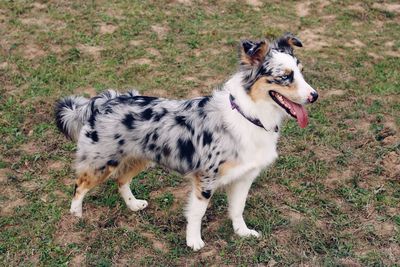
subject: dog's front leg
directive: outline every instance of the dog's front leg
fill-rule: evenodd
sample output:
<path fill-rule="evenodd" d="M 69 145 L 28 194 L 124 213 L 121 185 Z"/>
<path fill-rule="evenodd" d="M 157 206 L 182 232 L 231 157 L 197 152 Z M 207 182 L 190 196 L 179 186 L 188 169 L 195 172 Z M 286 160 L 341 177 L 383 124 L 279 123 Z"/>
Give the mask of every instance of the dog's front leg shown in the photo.
<path fill-rule="evenodd" d="M 257 169 L 248 174 L 245 178 L 241 178 L 235 181 L 227 187 L 227 193 L 229 205 L 229 215 L 232 221 L 233 226 L 235 233 L 241 236 L 253 236 L 258 237 L 261 235 L 256 231 L 248 228 L 245 222 L 243 217 L 243 213 L 247 196 L 252 183 L 259 173 Z"/>
<path fill-rule="evenodd" d="M 191 247 L 195 251 L 201 249 L 205 244 L 201 237 L 201 222 L 204 215 L 206 211 L 209 201 L 209 199 L 196 195 L 196 188 L 191 193 L 189 199 L 188 205 L 186 209 L 187 226 L 186 233 L 186 238 L 187 246 Z"/>

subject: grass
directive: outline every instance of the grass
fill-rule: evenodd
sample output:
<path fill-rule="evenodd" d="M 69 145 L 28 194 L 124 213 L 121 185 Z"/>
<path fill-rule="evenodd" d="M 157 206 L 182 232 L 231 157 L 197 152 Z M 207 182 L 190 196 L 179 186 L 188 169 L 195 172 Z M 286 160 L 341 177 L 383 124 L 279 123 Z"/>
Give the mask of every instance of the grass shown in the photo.
<path fill-rule="evenodd" d="M 282 266 L 302 264 L 312 266 L 396 266 L 400 264 L 400 149 L 399 136 L 400 114 L 399 96 L 400 64 L 400 15 L 395 2 L 354 1 L 314 2 L 301 7 L 299 2 L 272 3 L 253 6 L 244 2 L 212 1 L 168 1 L 76 1 L 40 3 L 29 1 L 4 1 L 0 3 L 0 26 L 2 33 L 0 44 L 0 220 L 0 262 L 7 266 L 28 265 L 142 265 L 161 266 L 184 265 L 255 265 Z M 259 177 L 253 186 L 246 206 L 245 217 L 249 225 L 262 232 L 261 240 L 236 237 L 227 218 L 226 197 L 222 192 L 215 195 L 203 223 L 203 236 L 208 246 L 196 253 L 186 248 L 183 209 L 189 184 L 182 177 L 157 167 L 142 174 L 130 184 L 134 194 L 150 201 L 149 208 L 137 213 L 130 212 L 118 195 L 116 185 L 111 181 L 91 192 L 84 202 L 84 219 L 73 219 L 67 212 L 74 184 L 73 157 L 76 146 L 58 133 L 53 120 L 52 111 L 54 103 L 59 97 L 73 94 L 90 95 L 108 88 L 125 89 L 135 87 L 145 94 L 179 98 L 207 94 L 224 81 L 236 69 L 238 40 L 245 38 L 274 38 L 287 31 L 295 32 L 304 43 L 304 48 L 295 50 L 305 67 L 304 76 L 321 94 L 320 100 L 309 109 L 310 125 L 302 130 L 292 120 L 284 125 L 279 145 L 280 159 Z"/>

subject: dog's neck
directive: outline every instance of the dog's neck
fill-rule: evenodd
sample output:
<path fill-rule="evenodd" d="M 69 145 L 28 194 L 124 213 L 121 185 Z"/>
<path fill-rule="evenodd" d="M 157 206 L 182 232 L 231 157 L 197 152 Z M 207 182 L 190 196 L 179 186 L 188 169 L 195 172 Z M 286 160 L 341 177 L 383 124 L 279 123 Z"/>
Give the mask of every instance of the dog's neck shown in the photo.
<path fill-rule="evenodd" d="M 243 86 L 243 74 L 240 72 L 232 76 L 223 86 L 223 90 L 228 92 L 235 98 L 235 102 L 240 108 L 243 113 L 248 117 L 260 120 L 263 125 L 265 129 L 275 129 L 276 126 L 280 126 L 284 117 L 285 117 L 285 113 L 281 111 L 279 107 L 276 107 L 272 101 L 262 101 L 254 102 L 245 90 Z M 247 118 L 242 117 L 243 120 Z M 229 101 L 227 104 L 229 105 Z"/>

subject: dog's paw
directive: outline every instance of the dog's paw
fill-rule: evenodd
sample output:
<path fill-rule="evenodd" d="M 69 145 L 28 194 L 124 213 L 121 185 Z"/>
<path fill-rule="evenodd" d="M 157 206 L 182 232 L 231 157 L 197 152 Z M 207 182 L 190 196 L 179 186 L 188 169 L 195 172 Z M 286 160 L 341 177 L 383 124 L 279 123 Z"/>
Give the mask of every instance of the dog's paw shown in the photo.
<path fill-rule="evenodd" d="M 235 229 L 235 233 L 242 237 L 250 237 L 252 236 L 258 238 L 262 235 L 260 233 L 254 230 L 247 228 L 238 228 L 240 229 Z"/>
<path fill-rule="evenodd" d="M 197 251 L 204 247 L 205 245 L 204 241 L 200 238 L 192 238 L 188 237 L 187 240 L 187 246 L 189 246 L 191 248 L 195 251 Z"/>
<path fill-rule="evenodd" d="M 77 207 L 71 207 L 70 209 L 70 213 L 75 216 L 79 218 L 82 218 L 82 208 L 80 207 L 81 208 Z"/>
<path fill-rule="evenodd" d="M 70 208 L 70 213 L 75 216 L 81 218 L 82 216 L 82 202 L 76 200 L 72 200 Z"/>
<path fill-rule="evenodd" d="M 128 208 L 133 211 L 138 211 L 143 209 L 147 207 L 148 206 L 148 202 L 145 200 L 144 200 L 137 199 L 133 200 L 128 203 L 127 204 Z"/>

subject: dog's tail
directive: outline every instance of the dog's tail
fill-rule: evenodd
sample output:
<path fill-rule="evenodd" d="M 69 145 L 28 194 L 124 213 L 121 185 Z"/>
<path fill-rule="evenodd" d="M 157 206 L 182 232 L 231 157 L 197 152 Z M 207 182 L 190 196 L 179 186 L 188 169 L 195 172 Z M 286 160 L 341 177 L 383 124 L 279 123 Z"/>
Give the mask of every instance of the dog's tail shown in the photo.
<path fill-rule="evenodd" d="M 139 95 L 139 94 L 136 90 L 132 90 L 124 94 L 120 94 L 120 93 L 114 90 L 108 90 L 90 99 L 79 96 L 69 96 L 61 99 L 56 103 L 55 110 L 55 114 L 56 124 L 59 130 L 68 138 L 74 141 L 77 141 L 82 127 L 86 122 L 88 122 L 92 115 L 98 112 L 99 107 L 109 100 L 123 95 L 128 97 L 131 96 L 131 97 Z"/>

